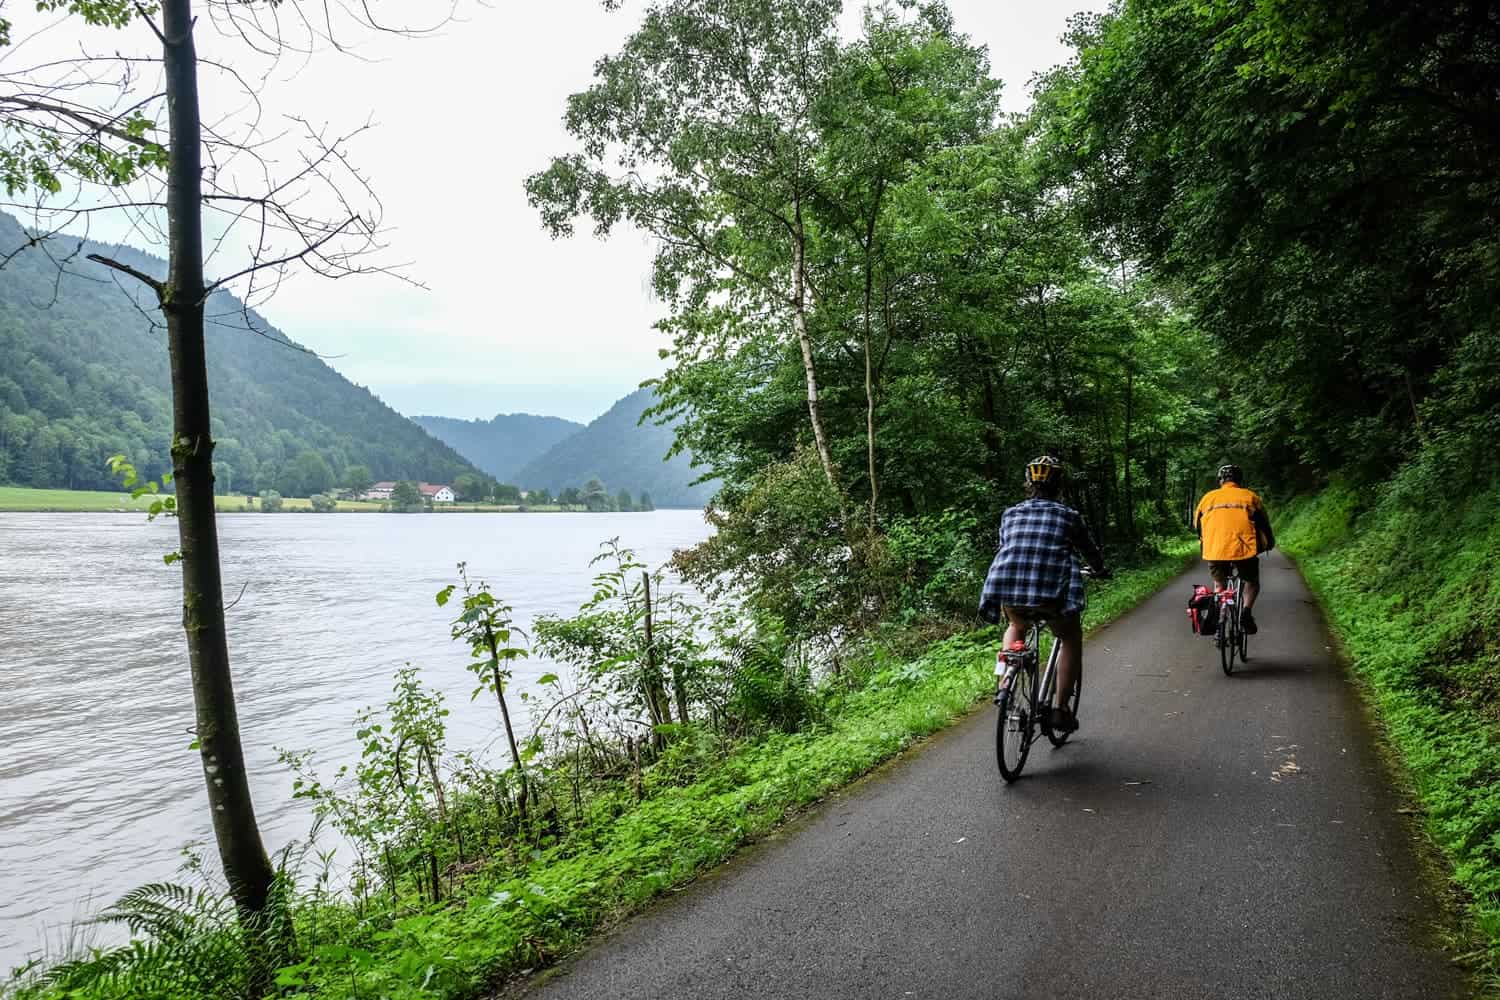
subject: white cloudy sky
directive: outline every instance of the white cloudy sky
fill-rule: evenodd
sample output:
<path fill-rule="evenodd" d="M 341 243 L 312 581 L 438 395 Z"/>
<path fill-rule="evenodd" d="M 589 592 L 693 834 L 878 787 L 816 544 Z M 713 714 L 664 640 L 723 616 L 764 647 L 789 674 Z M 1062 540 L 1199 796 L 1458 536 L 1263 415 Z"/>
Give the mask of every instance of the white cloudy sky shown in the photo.
<path fill-rule="evenodd" d="M 285 62 L 261 93 L 268 111 L 346 127 L 372 119 L 378 127 L 359 139 L 352 152 L 379 192 L 395 258 L 412 262 L 408 273 L 429 287 L 425 292 L 379 276 L 332 283 L 307 277 L 289 282 L 261 311 L 289 335 L 332 359 L 331 364 L 402 412 L 486 418 L 498 412 L 529 411 L 587 421 L 660 369 L 661 339 L 651 328 L 660 311 L 647 288 L 648 244 L 630 232 L 601 243 L 585 232 L 566 241 L 552 241 L 542 230 L 522 191 L 523 178 L 572 146 L 560 123 L 566 96 L 589 84 L 594 59 L 617 48 L 640 14 L 641 0 L 611 14 L 596 0 L 495 0 L 489 8 L 468 3 L 464 21 L 421 40 L 373 40 L 361 45 L 358 59 L 327 51 L 306 62 Z M 950 0 L 960 28 L 989 48 L 994 74 L 1005 82 L 1005 110 L 1024 110 L 1029 77 L 1066 57 L 1058 38 L 1068 16 L 1089 0 Z M 210 89 L 204 98 L 207 116 L 238 97 Z M 201 46 L 210 53 L 229 49 L 200 32 Z"/>

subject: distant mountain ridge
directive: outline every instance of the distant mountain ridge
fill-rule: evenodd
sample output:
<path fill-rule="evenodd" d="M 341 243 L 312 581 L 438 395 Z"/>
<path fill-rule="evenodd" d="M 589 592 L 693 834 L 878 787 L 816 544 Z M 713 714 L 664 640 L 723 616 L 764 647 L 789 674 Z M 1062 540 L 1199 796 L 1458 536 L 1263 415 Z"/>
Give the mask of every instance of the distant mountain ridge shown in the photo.
<path fill-rule="evenodd" d="M 654 391 L 644 387 L 624 397 L 584 428 L 554 445 L 518 470 L 514 482 L 524 488 L 546 488 L 555 494 L 563 489 L 582 486 L 591 478 L 599 478 L 611 492 L 624 488 L 637 498 L 645 491 L 657 507 L 704 507 L 718 487 L 714 482 L 693 485 L 700 473 L 691 466 L 692 456 L 684 452 L 664 461 L 676 437 L 672 426 L 660 426 L 649 420 L 640 423 L 641 414 L 655 402 Z"/>
<path fill-rule="evenodd" d="M 583 424 L 561 418 L 523 413 L 498 414 L 490 420 L 463 420 L 441 416 L 419 415 L 410 418 L 432 435 L 447 444 L 481 469 L 503 482 L 513 483 L 517 472 L 530 461 L 544 453 L 555 444 L 584 429 Z"/>
<path fill-rule="evenodd" d="M 37 248 L 21 252 L 0 269 L 0 482 L 26 486 L 95 489 L 118 488 L 105 468 L 108 456 L 123 452 L 146 477 L 156 478 L 170 468 L 169 447 L 172 430 L 169 362 L 159 310 L 144 288 L 123 293 L 112 272 L 86 260 L 87 253 L 103 253 L 149 274 L 165 276 L 166 262 L 136 249 L 67 240 L 67 274 Z M 362 465 L 373 479 L 406 479 L 450 483 L 461 474 L 479 475 L 469 461 L 295 343 L 252 310 L 247 314 L 238 298 L 220 291 L 208 299 L 207 353 L 215 439 L 216 487 L 222 492 L 274 489 L 288 495 L 305 495 L 339 485 Z M 17 220 L 0 212 L 0 254 L 21 247 L 29 237 Z"/>

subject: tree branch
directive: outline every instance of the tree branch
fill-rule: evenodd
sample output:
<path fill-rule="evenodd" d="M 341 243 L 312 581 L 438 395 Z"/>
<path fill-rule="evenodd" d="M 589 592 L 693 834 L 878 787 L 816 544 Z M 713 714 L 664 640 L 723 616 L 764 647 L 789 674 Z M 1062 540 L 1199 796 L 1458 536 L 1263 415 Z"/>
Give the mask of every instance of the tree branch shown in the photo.
<path fill-rule="evenodd" d="M 163 283 L 152 277 L 130 266 L 98 254 L 88 254 L 87 259 L 133 277 L 150 287 L 160 297 L 164 292 L 165 287 Z"/>

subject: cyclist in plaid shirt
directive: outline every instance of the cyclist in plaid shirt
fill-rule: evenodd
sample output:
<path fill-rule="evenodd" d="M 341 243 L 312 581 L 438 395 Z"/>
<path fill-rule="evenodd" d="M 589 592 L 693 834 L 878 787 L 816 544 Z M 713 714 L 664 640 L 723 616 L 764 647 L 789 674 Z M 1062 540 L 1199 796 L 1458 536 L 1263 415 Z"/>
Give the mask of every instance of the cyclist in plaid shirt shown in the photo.
<path fill-rule="evenodd" d="M 1058 703 L 1052 710 L 1052 728 L 1066 733 L 1077 729 L 1077 721 L 1064 706 L 1080 671 L 1082 651 L 1081 613 L 1085 605 L 1083 576 L 1075 551 L 1083 556 L 1097 577 L 1107 576 L 1103 558 L 1080 513 L 1057 500 L 1066 474 L 1060 461 L 1051 456 L 1040 456 L 1026 466 L 1027 499 L 1002 514 L 998 549 L 984 583 L 979 612 L 988 621 L 998 624 L 1003 613 L 1009 623 L 1004 640 L 1006 646 L 1023 639 L 1027 618 L 1043 612 L 1061 645 L 1056 696 Z"/>

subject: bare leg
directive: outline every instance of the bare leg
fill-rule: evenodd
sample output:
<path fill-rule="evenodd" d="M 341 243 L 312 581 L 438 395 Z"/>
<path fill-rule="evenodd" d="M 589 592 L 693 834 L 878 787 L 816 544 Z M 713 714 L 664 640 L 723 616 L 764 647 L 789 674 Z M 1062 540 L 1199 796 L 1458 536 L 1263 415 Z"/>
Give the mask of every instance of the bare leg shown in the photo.
<path fill-rule="evenodd" d="M 1014 642 L 1024 641 L 1026 630 L 1028 626 L 1027 622 L 1012 612 L 1011 608 L 1004 608 L 1008 621 L 1008 626 L 1004 634 L 1003 643 L 1004 647 L 1008 649 Z"/>
<path fill-rule="evenodd" d="M 1070 698 L 1081 668 L 1082 650 L 1082 636 L 1081 625 L 1077 616 L 1069 619 L 1053 621 L 1052 630 L 1061 648 L 1058 663 L 1058 675 L 1055 693 L 1056 707 L 1065 707 Z"/>
<path fill-rule="evenodd" d="M 1210 563 L 1209 569 L 1215 592 L 1226 589 L 1228 582 L 1228 576 L 1227 569 L 1224 565 L 1217 563 Z"/>
<path fill-rule="evenodd" d="M 1258 584 L 1254 583 L 1250 583 L 1242 580 L 1241 585 L 1241 603 L 1243 611 L 1247 612 L 1251 610 L 1258 596 L 1260 588 Z"/>

